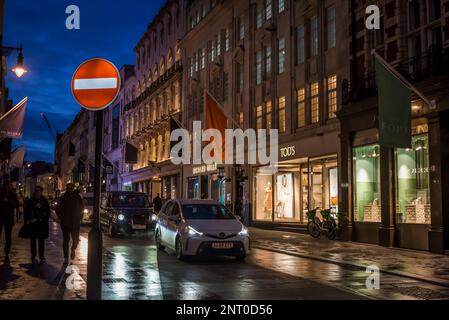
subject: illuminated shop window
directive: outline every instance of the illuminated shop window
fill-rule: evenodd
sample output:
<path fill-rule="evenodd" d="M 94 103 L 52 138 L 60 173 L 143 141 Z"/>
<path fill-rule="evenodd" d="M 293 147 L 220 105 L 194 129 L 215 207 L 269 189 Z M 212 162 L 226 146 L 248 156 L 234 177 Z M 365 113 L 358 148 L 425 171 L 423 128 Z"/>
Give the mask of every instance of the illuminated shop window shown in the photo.
<path fill-rule="evenodd" d="M 396 182 L 397 190 L 396 202 L 397 223 L 405 223 L 430 224 L 431 216 L 429 165 L 428 135 L 425 135 L 412 136 L 412 149 L 396 149 Z"/>
<path fill-rule="evenodd" d="M 381 213 L 380 198 L 381 194 L 380 173 L 380 147 L 377 145 L 369 145 L 367 146 L 357 147 L 353 149 L 353 161 L 354 173 L 353 177 L 354 181 L 354 220 L 361 222 L 381 222 Z"/>

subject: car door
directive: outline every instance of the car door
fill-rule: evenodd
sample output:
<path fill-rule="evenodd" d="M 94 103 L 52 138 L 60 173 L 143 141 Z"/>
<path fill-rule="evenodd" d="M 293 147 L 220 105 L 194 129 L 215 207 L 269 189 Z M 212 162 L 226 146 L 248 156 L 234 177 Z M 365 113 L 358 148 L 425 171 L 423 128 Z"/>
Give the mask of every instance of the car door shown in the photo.
<path fill-rule="evenodd" d="M 163 242 L 168 245 L 167 230 L 168 218 L 170 214 L 171 210 L 174 204 L 170 201 L 163 206 L 159 212 L 159 225 L 161 240 Z"/>
<path fill-rule="evenodd" d="M 178 203 L 177 202 L 173 202 L 173 206 L 171 208 L 170 214 L 168 218 L 166 232 L 167 238 L 167 242 L 168 242 L 170 246 L 174 248 L 175 246 L 176 235 L 178 234 L 178 230 L 180 223 L 181 219 L 180 208 Z"/>

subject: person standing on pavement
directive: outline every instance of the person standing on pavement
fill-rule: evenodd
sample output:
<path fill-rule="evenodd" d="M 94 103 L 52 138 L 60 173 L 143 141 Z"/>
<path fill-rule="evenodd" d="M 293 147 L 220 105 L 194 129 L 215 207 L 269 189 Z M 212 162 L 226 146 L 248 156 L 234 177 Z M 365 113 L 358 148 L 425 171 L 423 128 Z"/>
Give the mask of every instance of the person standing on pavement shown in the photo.
<path fill-rule="evenodd" d="M 157 193 L 157 195 L 153 200 L 153 206 L 155 213 L 157 213 L 161 210 L 162 206 L 162 200 L 159 193 Z"/>
<path fill-rule="evenodd" d="M 34 194 L 26 203 L 25 206 L 24 216 L 25 224 L 30 224 L 31 237 L 30 241 L 31 255 L 31 260 L 34 265 L 36 262 L 36 253 L 37 255 L 36 245 L 38 242 L 39 258 L 41 264 L 45 262 L 45 241 L 49 235 L 49 226 L 48 224 L 51 213 L 51 209 L 47 200 L 42 194 L 44 189 L 40 186 L 36 186 Z"/>
<path fill-rule="evenodd" d="M 66 185 L 66 193 L 60 198 L 60 202 L 56 211 L 59 218 L 63 235 L 63 245 L 64 263 L 69 264 L 69 243 L 71 237 L 72 241 L 70 259 L 74 260 L 76 256 L 75 252 L 79 242 L 79 238 L 81 221 L 84 205 L 81 196 L 75 192 L 74 184 L 70 183 Z"/>
<path fill-rule="evenodd" d="M 7 180 L 6 179 L 0 192 L 0 238 L 5 229 L 5 245 L 4 250 L 5 256 L 4 261 L 5 265 L 10 263 L 10 259 L 9 257 L 11 249 L 12 239 L 12 231 L 14 224 L 14 216 L 15 210 L 19 208 L 19 203 L 18 198 L 11 181 Z"/>
<path fill-rule="evenodd" d="M 26 202 L 24 198 L 23 193 L 20 191 L 18 195 L 19 207 L 17 211 L 17 223 L 19 223 L 24 212 L 25 202 Z"/>

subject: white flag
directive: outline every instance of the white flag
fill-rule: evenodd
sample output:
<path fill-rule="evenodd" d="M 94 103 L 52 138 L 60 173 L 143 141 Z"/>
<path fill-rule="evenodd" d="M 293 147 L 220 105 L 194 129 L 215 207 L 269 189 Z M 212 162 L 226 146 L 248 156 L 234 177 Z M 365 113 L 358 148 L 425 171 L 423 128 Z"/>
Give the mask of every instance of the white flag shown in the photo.
<path fill-rule="evenodd" d="M 2 116 L 0 118 L 0 138 L 6 138 L 21 139 L 23 135 L 23 127 L 26 109 L 27 102 L 28 98 L 26 97 L 10 110 Z"/>

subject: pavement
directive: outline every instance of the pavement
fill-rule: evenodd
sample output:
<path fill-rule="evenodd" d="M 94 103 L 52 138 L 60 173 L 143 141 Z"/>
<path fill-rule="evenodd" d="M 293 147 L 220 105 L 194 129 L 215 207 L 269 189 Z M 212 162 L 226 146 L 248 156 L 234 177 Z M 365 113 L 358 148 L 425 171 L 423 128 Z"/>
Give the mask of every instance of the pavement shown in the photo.
<path fill-rule="evenodd" d="M 43 264 L 32 265 L 31 261 L 29 240 L 19 238 L 18 234 L 21 224 L 14 227 L 13 232 L 12 249 L 10 257 L 11 261 L 11 265 L 0 265 L 0 300 L 81 300 L 85 298 L 85 282 L 63 264 L 62 243 L 62 233 L 58 224 L 50 223 L 50 238 L 46 241 L 45 256 L 47 261 Z M 79 273 L 86 273 L 87 261 L 87 240 L 83 238 L 77 251 L 77 258 L 72 262 L 80 269 Z M 4 257 L 3 253 L 4 235 L 0 240 L 0 263 L 3 263 Z M 67 286 L 74 289 L 67 290 Z"/>
<path fill-rule="evenodd" d="M 251 228 L 252 242 L 252 251 L 245 261 L 237 261 L 231 258 L 195 259 L 179 262 L 171 251 L 157 251 L 151 233 L 125 238 L 112 238 L 104 235 L 103 278 L 102 298 L 108 300 L 198 300 L 279 299 L 283 300 L 326 299 L 353 300 L 376 299 L 449 299 L 448 274 L 448 257 L 415 251 L 386 248 L 356 243 L 332 241 L 312 238 L 301 234 Z M 32 267 L 29 261 L 29 241 L 17 238 L 19 226 L 15 226 L 10 267 L 0 266 L 0 300 L 82 300 L 86 298 L 87 240 L 88 228 L 83 228 L 77 257 L 68 271 L 63 265 L 60 227 L 52 222 L 50 236 L 47 242 L 47 261 L 44 265 Z M 378 265 L 381 271 L 379 291 L 366 288 L 367 275 L 365 268 L 369 265 Z M 0 258 L 2 262 L 4 254 L 0 251 Z"/>
<path fill-rule="evenodd" d="M 369 266 L 376 266 L 380 268 L 381 273 L 396 275 L 449 287 L 449 256 L 420 251 L 397 248 L 388 248 L 375 245 L 352 242 L 331 241 L 325 238 L 315 239 L 308 235 L 295 233 L 252 228 L 250 229 L 253 239 L 253 247 L 297 256 L 347 266 L 357 267 L 365 270 Z"/>

